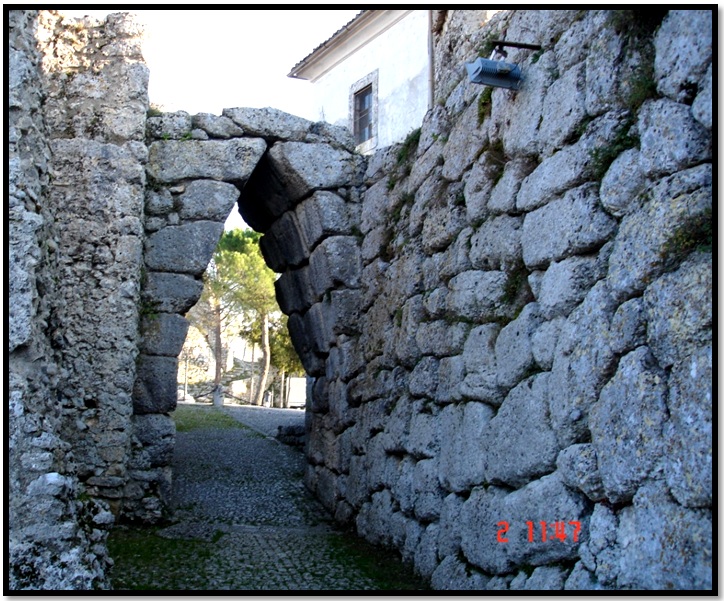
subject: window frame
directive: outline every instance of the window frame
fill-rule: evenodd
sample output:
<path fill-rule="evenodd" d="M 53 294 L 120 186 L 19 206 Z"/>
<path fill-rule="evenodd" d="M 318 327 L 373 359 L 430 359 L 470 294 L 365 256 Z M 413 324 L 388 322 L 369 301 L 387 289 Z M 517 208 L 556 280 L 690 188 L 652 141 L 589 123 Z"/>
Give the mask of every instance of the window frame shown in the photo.
<path fill-rule="evenodd" d="M 358 139 L 357 126 L 358 122 L 357 99 L 360 93 L 364 92 L 369 87 L 371 91 L 371 105 L 368 113 L 370 121 L 370 137 L 366 140 L 357 143 L 356 150 L 361 153 L 368 153 L 377 147 L 378 135 L 378 118 L 379 114 L 378 105 L 378 69 L 350 85 L 349 102 L 349 119 L 350 127 L 356 143 Z"/>

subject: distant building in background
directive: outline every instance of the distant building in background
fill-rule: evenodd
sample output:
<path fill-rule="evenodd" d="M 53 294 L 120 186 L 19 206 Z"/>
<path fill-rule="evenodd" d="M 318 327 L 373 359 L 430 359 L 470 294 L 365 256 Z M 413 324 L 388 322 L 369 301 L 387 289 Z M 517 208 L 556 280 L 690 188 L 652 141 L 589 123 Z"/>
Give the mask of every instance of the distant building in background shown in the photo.
<path fill-rule="evenodd" d="M 314 86 L 314 96 L 319 113 L 318 119 L 337 125 L 347 125 L 356 137 L 359 152 L 368 153 L 401 141 L 413 130 L 421 126 L 425 114 L 432 104 L 432 54 L 430 10 L 365 10 L 295 66 L 288 76 L 311 81 Z"/>

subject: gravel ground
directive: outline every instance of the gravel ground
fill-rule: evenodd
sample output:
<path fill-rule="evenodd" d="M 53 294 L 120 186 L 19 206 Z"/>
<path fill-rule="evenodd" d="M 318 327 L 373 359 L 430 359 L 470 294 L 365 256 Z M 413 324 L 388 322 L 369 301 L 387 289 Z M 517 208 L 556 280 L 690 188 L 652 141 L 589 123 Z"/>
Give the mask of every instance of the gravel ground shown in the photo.
<path fill-rule="evenodd" d="M 153 533 L 139 529 L 117 533 L 118 547 L 113 577 L 115 589 L 172 590 L 340 590 L 421 589 L 421 585 L 398 560 L 370 546 L 348 533 L 337 530 L 325 510 L 302 485 L 304 458 L 301 452 L 267 437 L 276 434 L 277 425 L 304 422 L 304 413 L 300 411 L 251 407 L 225 407 L 223 411 L 246 426 L 194 430 L 178 432 L 173 465 L 174 474 L 173 497 L 174 523 Z M 195 406 L 188 411 L 220 411 L 209 406 Z"/>

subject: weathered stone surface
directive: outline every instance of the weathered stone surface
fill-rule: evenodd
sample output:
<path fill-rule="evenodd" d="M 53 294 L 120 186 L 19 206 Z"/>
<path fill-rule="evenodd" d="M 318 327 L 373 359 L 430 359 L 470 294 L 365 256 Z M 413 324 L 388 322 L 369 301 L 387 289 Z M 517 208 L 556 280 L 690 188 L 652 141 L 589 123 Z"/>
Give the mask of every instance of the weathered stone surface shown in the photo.
<path fill-rule="evenodd" d="M 598 400 L 599 392 L 615 369 L 616 359 L 610 340 L 610 323 L 617 305 L 605 280 L 596 284 L 579 307 L 575 309 L 561 329 L 556 348 L 550 382 L 549 408 L 553 425 L 562 447 L 583 441 L 588 435 L 588 410 Z M 591 339 L 598 342 L 594 345 L 590 344 Z"/>
<path fill-rule="evenodd" d="M 557 468 L 564 483 L 572 489 L 581 491 L 593 501 L 599 501 L 605 498 L 604 490 L 598 466 L 595 448 L 591 443 L 573 445 L 561 451 L 558 456 L 556 462 Z"/>
<path fill-rule="evenodd" d="M 523 221 L 522 217 L 515 217 L 504 215 L 487 220 L 470 239 L 470 261 L 474 269 L 494 270 L 499 269 L 507 270 L 519 265 L 522 259 L 521 232 Z"/>
<path fill-rule="evenodd" d="M 175 357 L 151 356 L 141 354 L 137 371 L 137 377 L 133 392 L 133 406 L 135 414 L 166 413 L 175 409 L 177 400 L 177 368 L 178 362 Z"/>
<path fill-rule="evenodd" d="M 434 398 L 437 390 L 439 366 L 439 360 L 434 357 L 423 357 L 414 368 L 411 374 L 409 382 L 409 390 L 412 395 L 416 397 L 423 397 Z"/>
<path fill-rule="evenodd" d="M 309 258 L 309 246 L 305 243 L 297 216 L 294 212 L 285 212 L 260 239 L 260 249 L 267 265 L 276 272 L 282 272 L 288 267 L 298 267 Z"/>
<path fill-rule="evenodd" d="M 665 367 L 686 359 L 690 353 L 711 340 L 712 332 L 712 283 L 713 272 L 711 255 L 707 253 L 696 253 L 681 265 L 677 271 L 664 275 L 648 287 L 644 294 L 644 308 L 648 324 L 647 331 L 647 342 L 660 364 Z"/>
<path fill-rule="evenodd" d="M 157 355 L 173 357 L 178 357 L 185 340 L 189 325 L 188 321 L 181 315 L 165 313 L 144 316 L 141 323 L 142 342 L 140 348 L 146 355 Z"/>
<path fill-rule="evenodd" d="M 524 586 L 524 590 L 561 590 L 568 575 L 568 571 L 559 567 L 551 566 L 543 566 L 535 569 L 531 575 L 526 581 Z"/>
<path fill-rule="evenodd" d="M 478 125 L 478 115 L 477 102 L 469 105 L 463 114 L 452 128 L 448 140 L 443 149 L 443 158 L 442 177 L 451 182 L 459 181 L 464 171 L 472 165 L 486 141 L 487 136 L 481 131 Z"/>
<path fill-rule="evenodd" d="M 455 183 L 448 186 L 444 193 L 429 203 L 426 208 L 428 212 L 423 221 L 422 236 L 422 242 L 423 250 L 428 254 L 445 249 L 453 242 L 466 224 L 465 211 L 462 188 L 460 184 Z"/>
<path fill-rule="evenodd" d="M 696 87 L 712 60 L 712 36 L 713 14 L 708 10 L 671 10 L 663 21 L 654 41 L 656 53 L 654 66 L 658 92 L 678 102 L 690 102 L 693 98 L 692 89 Z"/>
<path fill-rule="evenodd" d="M 166 140 L 171 139 L 177 140 L 182 138 L 191 132 L 192 126 L 191 116 L 186 111 L 177 111 L 157 116 L 149 117 L 146 123 L 147 133 L 153 138 Z"/>
<path fill-rule="evenodd" d="M 381 180 L 367 189 L 362 207 L 359 229 L 365 235 L 375 228 L 387 224 L 388 214 L 388 209 L 390 202 L 388 184 L 387 180 Z"/>
<path fill-rule="evenodd" d="M 495 343 L 501 327 L 496 324 L 486 324 L 473 329 L 470 333 L 464 345 L 463 356 L 466 372 L 465 379 L 461 387 L 461 393 L 466 397 L 486 402 L 495 405 L 501 404 L 504 397 L 503 389 L 499 385 L 497 379 L 497 366 L 495 354 Z"/>
<path fill-rule="evenodd" d="M 599 401 L 590 410 L 589 420 L 592 442 L 598 458 L 599 470 L 607 498 L 615 503 L 629 501 L 640 484 L 649 474 L 663 454 L 663 425 L 666 419 L 666 385 L 664 373 L 653 364 L 653 358 L 647 347 L 641 347 L 620 359 L 617 373 L 602 390 Z"/>
<path fill-rule="evenodd" d="M 634 298 L 624 303 L 616 310 L 611 323 L 611 348 L 615 353 L 622 354 L 629 352 L 646 343 L 646 329 L 647 327 L 643 300 L 640 298 Z"/>
<path fill-rule="evenodd" d="M 192 121 L 193 127 L 203 130 L 213 138 L 220 138 L 225 139 L 242 136 L 244 133 L 243 129 L 237 126 L 232 120 L 225 116 L 218 116 L 207 113 L 200 113 L 192 116 Z"/>
<path fill-rule="evenodd" d="M 634 201 L 644 189 L 646 181 L 640 162 L 640 151 L 636 149 L 629 149 L 620 154 L 613 162 L 602 179 L 600 190 L 600 199 L 603 206 L 609 213 L 617 217 L 621 217 L 628 213 L 631 208 L 636 208 Z"/>
<path fill-rule="evenodd" d="M 501 330 L 496 340 L 495 349 L 497 372 L 497 382 L 502 388 L 509 389 L 516 385 L 534 365 L 535 361 L 532 353 L 531 336 L 541 322 L 540 307 L 535 303 L 529 303 L 524 308 L 518 318 L 507 325 Z"/>
<path fill-rule="evenodd" d="M 149 149 L 149 161 L 147 167 L 149 175 L 156 180 L 164 183 L 193 178 L 205 178 L 239 182 L 243 183 L 248 179 L 266 149 L 264 140 L 253 138 L 246 138 L 223 141 L 219 140 L 201 141 L 159 141 L 152 143 Z"/>
<path fill-rule="evenodd" d="M 712 547 L 711 542 L 712 516 L 709 510 L 695 510 L 684 508 L 671 501 L 665 486 L 662 482 L 655 481 L 644 485 L 634 497 L 633 506 L 624 508 L 620 515 L 620 526 L 618 532 L 618 543 L 621 549 L 619 575 L 616 583 L 618 587 L 634 589 L 687 590 L 711 589 L 713 578 Z"/>
<path fill-rule="evenodd" d="M 146 192 L 145 205 L 145 211 L 147 215 L 166 215 L 172 212 L 174 208 L 174 202 L 171 193 L 166 189 L 162 189 L 157 191 L 150 190 Z"/>
<path fill-rule="evenodd" d="M 419 236 L 422 230 L 429 206 L 443 196 L 446 188 L 444 179 L 442 179 L 440 166 L 432 170 L 429 176 L 421 185 L 415 195 L 415 201 L 410 211 L 408 232 L 410 236 Z"/>
<path fill-rule="evenodd" d="M 460 492 L 482 482 L 484 478 L 484 458 L 482 454 L 482 436 L 486 426 L 493 417 L 493 410 L 483 403 L 469 402 L 461 405 L 452 405 L 445 407 L 439 415 L 440 425 L 440 437 L 439 474 L 440 483 L 449 491 Z"/>
<path fill-rule="evenodd" d="M 505 286 L 508 280 L 506 273 L 499 271 L 466 271 L 451 279 L 448 285 L 447 308 L 454 316 L 471 319 L 478 322 L 489 320 L 505 312 L 505 307 L 501 307 L 505 294 Z"/>
<path fill-rule="evenodd" d="M 550 156 L 554 152 L 561 149 L 571 137 L 587 115 L 585 103 L 586 75 L 586 63 L 582 61 L 577 65 L 565 70 L 558 79 L 553 82 L 548 89 L 543 103 L 542 118 L 538 133 L 542 156 Z"/>
<path fill-rule="evenodd" d="M 209 221 L 198 221 L 178 226 L 169 226 L 153 234 L 147 239 L 145 258 L 148 268 L 156 271 L 186 273 L 197 276 L 202 274 L 206 268 L 212 256 L 223 231 L 223 224 Z"/>
<path fill-rule="evenodd" d="M 700 90 L 692 106 L 692 113 L 695 119 L 701 123 L 706 128 L 711 129 L 712 125 L 712 108 L 713 104 L 712 89 L 712 66 L 710 65 L 704 77 L 699 86 Z"/>
<path fill-rule="evenodd" d="M 527 159 L 520 159 L 516 158 L 506 162 L 503 173 L 490 194 L 487 204 L 488 211 L 493 214 L 498 214 L 512 212 L 515 210 L 516 202 L 516 197 L 523 181 L 534 169 L 536 166 L 535 162 Z M 470 207 L 470 198 L 466 190 L 466 201 Z"/>
<path fill-rule="evenodd" d="M 351 225 L 349 212 L 346 202 L 334 193 L 323 191 L 315 193 L 310 199 L 303 202 L 297 207 L 296 212 L 303 240 L 308 249 L 312 250 L 323 238 L 332 235 L 343 235 L 351 233 Z"/>
<path fill-rule="evenodd" d="M 462 509 L 461 520 L 465 526 L 462 530 L 462 549 L 465 556 L 471 563 L 489 573 L 502 574 L 509 573 L 514 566 L 524 564 L 536 566 L 577 557 L 579 544 L 587 539 L 588 521 L 586 503 L 581 495 L 572 492 L 564 486 L 558 475 L 554 473 L 537 480 L 518 490 L 508 493 L 494 486 L 487 488 L 474 488 Z M 561 521 L 565 522 L 566 541 L 541 541 L 540 521 L 544 521 L 549 525 Z M 509 528 L 505 535 L 510 541 L 504 544 L 498 543 L 496 537 L 502 520 L 508 522 Z M 526 521 L 532 521 L 535 526 L 535 542 L 529 542 Z M 573 542 L 573 527 L 571 521 L 580 522 L 578 542 Z"/>
<path fill-rule="evenodd" d="M 457 555 L 460 550 L 460 542 L 461 538 L 460 529 L 460 512 L 464 503 L 464 499 L 459 495 L 452 493 L 444 498 L 441 510 L 439 522 L 438 541 L 438 550 L 441 557 Z"/>
<path fill-rule="evenodd" d="M 357 239 L 351 236 L 333 236 L 324 240 L 312 253 L 309 260 L 310 282 L 317 298 L 321 297 L 325 292 L 336 286 L 344 286 L 350 288 L 358 288 L 360 284 L 361 268 L 361 257 Z"/>
<path fill-rule="evenodd" d="M 575 254 L 582 254 L 601 246 L 614 230 L 616 223 L 600 209 L 597 185 L 588 184 L 567 192 L 562 199 L 556 200 L 526 215 L 523 223 L 522 234 L 523 260 L 528 268 L 543 266 L 553 260 L 559 260 Z"/>
<path fill-rule="evenodd" d="M 687 507 L 712 507 L 712 459 L 713 451 L 712 428 L 712 394 L 713 368 L 711 347 L 704 347 L 674 367 L 669 381 L 670 387 L 668 402 L 670 420 L 665 429 L 665 441 L 664 464 L 666 479 L 672 494 L 677 501 Z"/>
<path fill-rule="evenodd" d="M 292 202 L 302 199 L 314 190 L 340 188 L 353 181 L 363 166 L 364 161 L 361 156 L 351 154 L 344 150 L 337 149 L 328 144 L 307 144 L 300 142 L 276 142 L 269 152 L 269 158 L 273 169 L 281 179 L 284 190 Z"/>
<path fill-rule="evenodd" d="M 135 470 L 145 470 L 155 467 L 160 467 L 170 465 L 173 456 L 174 440 L 176 429 L 173 419 L 167 415 L 154 414 L 134 415 L 132 419 L 133 429 L 133 434 L 142 449 L 134 454 L 130 467 Z"/>
<path fill-rule="evenodd" d="M 538 366 L 544 370 L 548 370 L 552 369 L 556 345 L 563 325 L 566 318 L 560 317 L 549 321 L 545 321 L 531 334 L 530 339 L 531 349 L 534 359 Z"/>
<path fill-rule="evenodd" d="M 485 151 L 470 169 L 465 180 L 463 192 L 468 222 L 474 223 L 487 218 L 491 211 L 488 205 L 491 200 L 491 194 L 503 168 L 499 154 L 489 151 Z"/>
<path fill-rule="evenodd" d="M 463 359 L 461 355 L 450 357 L 445 357 L 440 360 L 438 384 L 434 399 L 439 403 L 448 403 L 462 400 L 461 383 L 465 374 L 465 368 Z"/>
<path fill-rule="evenodd" d="M 665 268 L 673 260 L 677 260 L 682 253 L 692 249 L 706 233 L 711 209 L 711 165 L 702 165 L 665 178 L 651 190 L 651 200 L 639 210 L 631 213 L 623 219 L 610 259 L 609 279 L 614 289 L 628 296 L 640 290 Z"/>
<path fill-rule="evenodd" d="M 173 273 L 149 272 L 147 276 L 147 281 L 142 292 L 142 297 L 149 305 L 151 310 L 156 310 L 162 312 L 185 314 L 199 299 L 203 289 L 203 282 L 186 275 Z"/>
<path fill-rule="evenodd" d="M 484 590 L 490 578 L 476 571 L 471 571 L 469 567 L 458 559 L 455 555 L 450 554 L 443 559 L 431 576 L 431 584 L 434 590 L 466 590 L 471 591 L 480 590 Z"/>
<path fill-rule="evenodd" d="M 461 353 L 470 328 L 468 324 L 460 322 L 450 324 L 444 320 L 420 323 L 418 319 L 413 326 L 416 331 L 414 335 L 420 352 L 424 355 L 433 355 L 439 357 L 451 356 Z"/>
<path fill-rule="evenodd" d="M 694 119 L 689 106 L 673 102 L 667 99 L 646 101 L 639 111 L 638 122 L 641 149 L 640 162 L 642 169 L 647 176 L 667 174 L 694 166 L 706 160 L 711 160 L 711 134 L 704 126 Z"/>
<path fill-rule="evenodd" d="M 181 219 L 196 220 L 225 221 L 230 212 L 240 195 L 239 190 L 231 184 L 222 182 L 203 180 L 198 180 L 190 183 L 183 194 L 178 199 L 180 203 L 179 215 Z"/>
<path fill-rule="evenodd" d="M 547 400 L 549 374 L 539 374 L 522 382 L 509 393 L 495 416 L 486 426 L 482 434 L 482 451 L 486 481 L 495 484 L 503 484 L 517 488 L 523 486 L 535 478 L 553 471 L 559 447 L 548 417 Z"/>
<path fill-rule="evenodd" d="M 542 162 L 522 183 L 516 199 L 516 208 L 521 211 L 529 211 L 542 206 L 564 192 L 587 181 L 592 175 L 591 153 L 596 149 L 606 147 L 625 125 L 625 113 L 612 111 L 602 116 L 589 124 L 583 137 L 573 145 L 567 146 Z"/>
<path fill-rule="evenodd" d="M 223 109 L 222 115 L 232 121 L 244 131 L 245 135 L 259 137 L 271 140 L 281 139 L 291 141 L 300 141 L 304 140 L 313 124 L 312 122 L 297 116 L 289 114 L 277 109 L 267 107 L 263 108 L 245 108 L 231 108 Z"/>
<path fill-rule="evenodd" d="M 596 257 L 573 257 L 557 262 L 552 262 L 542 278 L 540 289 L 537 297 L 540 307 L 540 312 L 547 320 L 560 316 L 566 316 L 581 302 L 595 282 L 604 275 L 601 266 Z"/>

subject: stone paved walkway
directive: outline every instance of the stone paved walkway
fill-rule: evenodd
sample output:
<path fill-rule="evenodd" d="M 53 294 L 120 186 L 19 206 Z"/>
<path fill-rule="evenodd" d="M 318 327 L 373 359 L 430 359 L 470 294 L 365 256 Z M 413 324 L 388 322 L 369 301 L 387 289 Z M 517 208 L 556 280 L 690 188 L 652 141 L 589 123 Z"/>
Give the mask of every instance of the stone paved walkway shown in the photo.
<path fill-rule="evenodd" d="M 112 577 L 115 589 L 172 590 L 347 590 L 420 589 L 420 583 L 391 555 L 372 548 L 350 534 L 337 531 L 322 507 L 311 497 L 302 484 L 304 461 L 301 452 L 281 444 L 268 436 L 280 425 L 304 419 L 304 412 L 251 407 L 230 407 L 222 410 L 249 428 L 197 429 L 178 433 L 173 467 L 174 471 L 173 503 L 175 524 L 154 532 L 131 530 L 115 534 L 111 552 L 116 562 Z M 211 407 L 193 406 L 180 410 L 204 412 L 219 411 Z"/>

